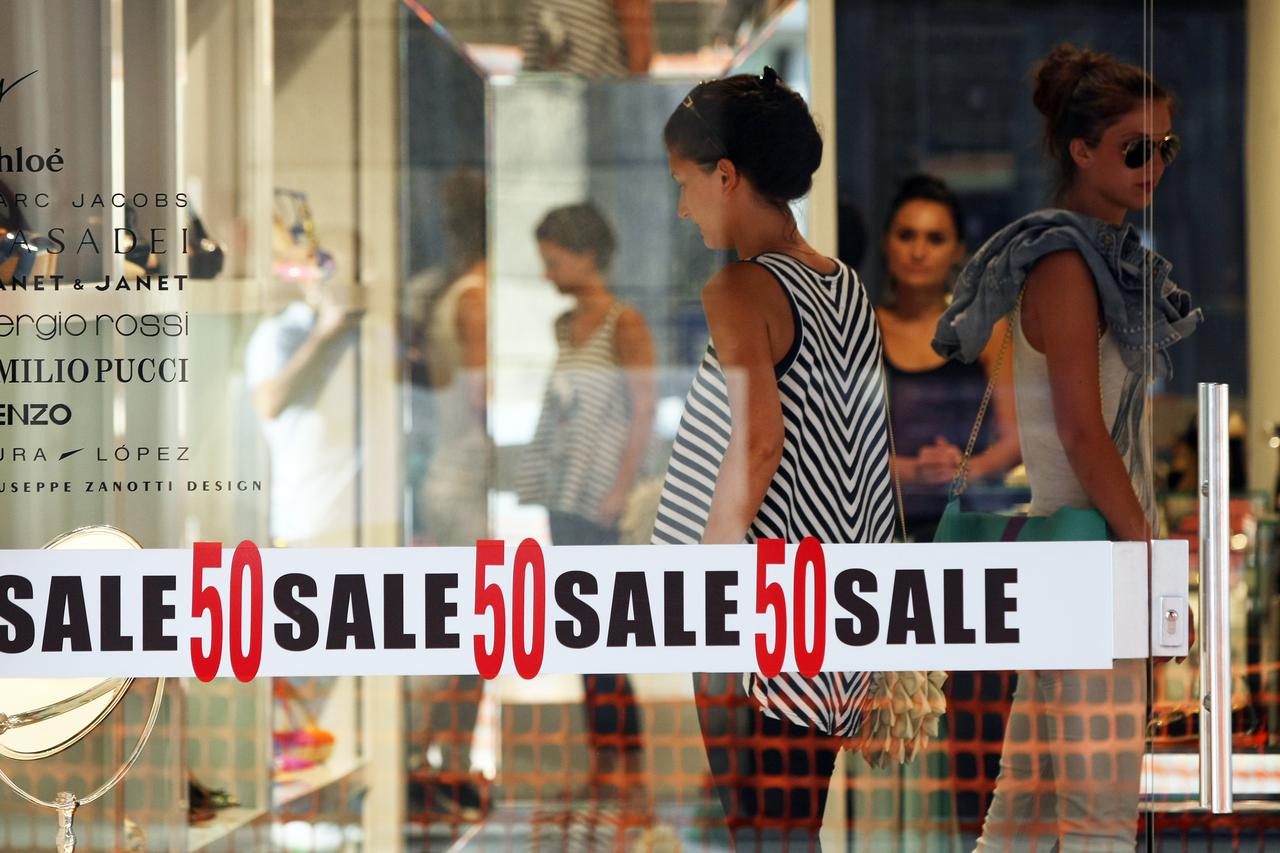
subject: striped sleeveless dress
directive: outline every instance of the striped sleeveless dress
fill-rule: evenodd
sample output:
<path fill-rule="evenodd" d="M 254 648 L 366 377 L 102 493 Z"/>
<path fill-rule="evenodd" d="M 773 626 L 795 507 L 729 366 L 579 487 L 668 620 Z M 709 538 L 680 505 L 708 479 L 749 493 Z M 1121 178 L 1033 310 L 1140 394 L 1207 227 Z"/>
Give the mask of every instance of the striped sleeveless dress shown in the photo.
<path fill-rule="evenodd" d="M 761 538 L 780 538 L 792 544 L 813 535 L 825 544 L 883 543 L 892 541 L 895 517 L 881 361 L 882 349 L 873 310 L 860 280 L 841 262 L 833 274 L 823 275 L 787 255 L 772 252 L 751 259 L 772 272 L 789 299 L 796 327 L 794 345 L 776 369 L 784 426 L 782 460 L 744 539 L 750 544 Z M 730 439 L 731 423 L 726 381 L 713 344 L 709 344 L 687 397 L 668 466 L 652 541 L 663 544 L 696 544 L 702 538 L 718 473 Z M 743 676 L 746 691 L 768 715 L 845 738 L 858 732 L 869 681 L 868 673 L 824 672 L 811 679 L 787 671 L 769 679 L 750 672 Z"/>

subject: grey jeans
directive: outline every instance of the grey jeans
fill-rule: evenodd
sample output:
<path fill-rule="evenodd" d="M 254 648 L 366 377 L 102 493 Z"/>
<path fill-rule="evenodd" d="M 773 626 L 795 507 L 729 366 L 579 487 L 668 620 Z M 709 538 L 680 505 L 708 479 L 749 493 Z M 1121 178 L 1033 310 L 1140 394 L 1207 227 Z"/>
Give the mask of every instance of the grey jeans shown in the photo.
<path fill-rule="evenodd" d="M 975 850 L 987 853 L 1014 851 L 1114 853 L 1135 851 L 1146 706 L 1146 665 L 1142 660 L 1116 660 L 1113 669 L 1090 671 L 1019 671 L 994 797 Z"/>

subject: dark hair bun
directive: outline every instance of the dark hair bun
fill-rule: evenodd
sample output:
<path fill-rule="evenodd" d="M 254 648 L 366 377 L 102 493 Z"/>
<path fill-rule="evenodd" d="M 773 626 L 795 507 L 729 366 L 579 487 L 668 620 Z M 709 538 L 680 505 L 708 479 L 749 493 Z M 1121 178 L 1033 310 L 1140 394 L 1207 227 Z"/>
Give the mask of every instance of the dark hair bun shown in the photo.
<path fill-rule="evenodd" d="M 1050 121 L 1056 121 L 1063 115 L 1069 105 L 1073 94 L 1086 74 L 1093 69 L 1114 61 L 1104 55 L 1066 43 L 1056 46 L 1034 71 L 1034 82 L 1033 102 L 1037 109 Z"/>
<path fill-rule="evenodd" d="M 722 158 L 730 160 L 764 198 L 781 205 L 802 197 L 812 188 L 812 176 L 822 161 L 823 143 L 807 104 L 799 94 L 785 85 L 772 68 L 766 67 L 762 76 L 740 75 L 699 84 L 672 114 L 663 130 L 666 147 L 680 156 L 710 167 Z"/>

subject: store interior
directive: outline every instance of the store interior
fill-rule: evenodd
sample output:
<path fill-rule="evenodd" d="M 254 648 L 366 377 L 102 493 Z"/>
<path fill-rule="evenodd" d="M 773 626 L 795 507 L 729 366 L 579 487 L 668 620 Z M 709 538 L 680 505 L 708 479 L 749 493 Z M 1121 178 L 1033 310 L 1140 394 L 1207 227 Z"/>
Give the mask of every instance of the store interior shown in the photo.
<path fill-rule="evenodd" d="M 1044 205 L 1048 188 L 1026 76 L 1038 57 L 1064 39 L 1145 64 L 1175 92 L 1183 152 L 1138 227 L 1205 311 L 1205 327 L 1173 352 L 1173 378 L 1152 384 L 1152 464 L 1164 537 L 1189 540 L 1196 583 L 1195 400 L 1197 382 L 1228 382 L 1231 392 L 1233 739 L 1239 797 L 1261 805 L 1228 821 L 1195 812 L 1196 662 L 1153 664 L 1144 799 L 1149 837 L 1160 842 L 1274 843 L 1280 826 L 1264 816 L 1280 794 L 1280 580 L 1280 391 L 1273 381 L 1280 300 L 1266 285 L 1280 270 L 1280 246 L 1267 235 L 1279 175 L 1269 131 L 1280 111 L 1270 47 L 1280 36 L 1280 12 L 1267 0 L 983 3 L 976 0 L 618 0 L 618 49 L 567 69 L 575 42 L 540 0 L 14 0 L 16 25 L 0 29 L 0 54 L 40 70 L 48 99 L 5 102 L 0 147 L 62 152 L 65 171 L 3 177 L 8 195 L 48 193 L 51 206 L 0 211 L 0 237 L 24 227 L 34 269 L 92 278 L 186 274 L 183 293 L 2 293 L 3 313 L 181 316 L 185 335 L 58 337 L 58 357 L 187 359 L 191 380 L 175 387 L 81 384 L 63 395 L 83 413 L 61 438 L 87 446 L 187 448 L 191 466 L 125 456 L 79 462 L 78 481 L 177 481 L 175 493 L 115 490 L 5 502 L 0 548 L 34 549 L 83 524 L 113 524 L 148 548 L 188 549 L 197 540 L 331 548 L 467 546 L 479 537 L 549 539 L 549 511 L 522 493 L 519 480 L 554 383 L 558 319 L 574 302 L 549 282 L 537 232 L 549 211 L 589 200 L 613 228 L 608 287 L 646 322 L 654 354 L 642 377 L 654 390 L 651 432 L 618 522 L 621 543 L 647 543 L 684 396 L 707 341 L 700 286 L 726 260 L 679 217 L 661 127 L 698 81 L 771 68 L 811 103 L 828 147 L 812 192 L 793 212 L 815 245 L 854 268 L 875 301 L 887 290 L 880 221 L 901 180 L 918 171 L 942 177 L 964 202 L 970 251 L 1015 217 Z M 82 850 L 408 851 L 474 849 L 730 849 L 718 827 L 688 672 L 622 678 L 642 731 L 636 762 L 609 763 L 592 730 L 583 677 L 359 676 L 166 682 L 163 710 L 141 759 L 117 789 L 78 815 Z M 912 766 L 874 771 L 850 753 L 840 760 L 822 832 L 831 849 L 970 850 L 994 783 L 1012 674 L 984 672 L 954 680 L 949 734 Z M 138 679 L 103 724 L 69 750 L 37 762 L 0 761 L 15 783 L 42 796 L 93 787 L 119 764 L 144 726 L 154 680 Z M 284 361 L 292 310 L 305 302 L 330 322 L 304 385 L 305 413 L 285 420 L 261 365 Z M 187 231 L 189 252 L 51 253 L 44 239 L 54 227 Z M 41 849 L 53 836 L 54 816 L 0 790 L 0 853 Z M 49 441 L 36 427 L 11 426 L 0 450 L 0 480 L 35 470 L 12 450 Z M 1029 495 L 1017 468 L 976 489 L 993 507 L 1019 506 Z M 4 359 L 46 357 L 51 342 L 22 333 L 0 337 Z M 91 209 L 71 204 L 81 192 L 126 193 L 134 202 Z"/>

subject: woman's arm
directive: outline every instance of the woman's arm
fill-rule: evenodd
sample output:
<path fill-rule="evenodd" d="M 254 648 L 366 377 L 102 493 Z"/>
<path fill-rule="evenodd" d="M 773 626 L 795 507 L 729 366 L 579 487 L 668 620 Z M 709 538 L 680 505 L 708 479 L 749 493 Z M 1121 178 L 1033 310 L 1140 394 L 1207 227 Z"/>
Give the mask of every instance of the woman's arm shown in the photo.
<path fill-rule="evenodd" d="M 625 508 L 626 497 L 643 462 L 651 438 L 656 399 L 654 370 L 655 358 L 651 335 L 643 317 L 638 311 L 628 308 L 617 318 L 616 347 L 618 359 L 628 384 L 631 404 L 631 419 L 626 443 L 614 484 L 601 505 L 601 520 L 608 525 L 614 523 Z"/>
<path fill-rule="evenodd" d="M 1014 379 L 1012 346 L 1008 346 L 1004 355 L 994 387 L 989 416 L 994 416 L 996 440 L 986 449 L 970 459 L 970 475 L 976 479 L 1002 475 L 1021 461 L 1021 454 L 1014 394 Z M 994 327 L 990 341 L 980 357 L 988 382 L 997 367 L 997 361 L 1008 330 L 1008 320 L 1001 320 Z"/>
<path fill-rule="evenodd" d="M 922 482 L 921 469 L 918 456 L 905 456 L 895 453 L 894 460 L 894 471 L 902 484 L 914 484 Z"/>
<path fill-rule="evenodd" d="M 464 383 L 464 396 L 473 412 L 483 421 L 485 416 L 487 399 L 487 379 L 486 375 L 487 351 L 487 322 L 486 291 L 484 287 L 472 287 L 459 296 L 456 307 L 455 328 L 461 347 L 461 367 L 454 381 Z"/>
<path fill-rule="evenodd" d="M 767 317 L 770 306 L 785 298 L 769 272 L 755 265 L 742 263 L 724 268 L 704 286 L 702 299 L 712 339 L 725 376 L 731 412 L 731 437 L 714 490 L 702 543 L 741 544 L 781 461 L 784 436 L 782 412 L 774 369 L 774 351 L 782 342 L 772 341 Z"/>
<path fill-rule="evenodd" d="M 279 372 L 257 384 L 252 390 L 252 402 L 259 415 L 266 420 L 273 420 L 293 402 L 299 391 L 317 381 L 317 377 L 312 375 L 322 360 L 321 356 L 347 332 L 360 315 L 347 307 L 326 303 L 317 312 L 317 318 L 310 333 L 292 354 Z"/>
<path fill-rule="evenodd" d="M 1045 354 L 1057 432 L 1073 470 L 1089 498 L 1122 541 L 1137 541 L 1149 538 L 1147 522 L 1124 463 L 1106 427 L 1102 416 L 1098 352 L 1099 306 L 1094 281 L 1082 257 L 1072 250 L 1047 255 L 1033 267 L 1025 286 L 1022 322 L 1030 343 Z"/>

